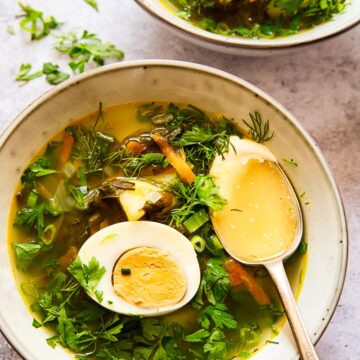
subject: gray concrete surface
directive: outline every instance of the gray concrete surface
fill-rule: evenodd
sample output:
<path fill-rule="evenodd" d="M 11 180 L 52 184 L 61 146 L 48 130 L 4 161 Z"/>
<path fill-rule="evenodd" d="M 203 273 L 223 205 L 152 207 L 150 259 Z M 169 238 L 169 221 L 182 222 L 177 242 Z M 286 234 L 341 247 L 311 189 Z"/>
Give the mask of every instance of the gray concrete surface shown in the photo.
<path fill-rule="evenodd" d="M 126 59 L 161 58 L 185 60 L 205 64 L 231 72 L 253 83 L 269 93 L 293 112 L 316 140 L 330 163 L 343 196 L 348 217 L 350 234 L 350 255 L 348 272 L 345 287 L 337 311 L 326 332 L 316 347 L 320 358 L 326 360 L 360 360 L 360 293 L 359 289 L 360 269 L 360 171 L 360 27 L 325 42 L 305 48 L 294 54 L 273 58 L 251 59 L 220 54 L 199 48 L 173 36 L 145 13 L 131 0 L 99 0 L 100 14 L 96 13 L 81 0 L 65 0 L 61 1 L 31 0 L 30 4 L 65 22 L 64 29 L 86 28 L 99 34 L 101 38 L 114 42 L 126 52 Z M 24 62 L 31 62 L 36 69 L 45 61 L 53 61 L 65 66 L 67 58 L 58 55 L 50 46 L 55 40 L 50 37 L 35 43 L 29 43 L 27 35 L 21 32 L 14 17 L 20 12 L 14 0 L 0 0 L 0 133 L 19 111 L 51 86 L 42 79 L 37 79 L 22 87 L 13 81 L 19 65 Z M 0 359 L 15 360 L 20 358 L 0 335 Z M 9 35 L 6 30 L 9 23 L 15 27 L 16 36 Z"/>

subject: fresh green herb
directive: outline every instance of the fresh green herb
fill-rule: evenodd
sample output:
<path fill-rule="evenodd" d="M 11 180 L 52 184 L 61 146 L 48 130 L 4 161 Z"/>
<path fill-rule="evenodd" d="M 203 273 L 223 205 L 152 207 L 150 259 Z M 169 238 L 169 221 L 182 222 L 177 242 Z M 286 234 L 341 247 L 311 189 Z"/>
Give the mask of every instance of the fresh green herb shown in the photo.
<path fill-rule="evenodd" d="M 129 268 L 121 268 L 121 274 L 124 275 L 131 275 L 131 269 Z"/>
<path fill-rule="evenodd" d="M 261 330 L 261 329 L 258 324 L 254 323 L 248 323 L 246 324 L 242 324 L 239 329 L 240 337 L 240 346 L 243 346 L 248 345 L 246 346 L 256 345 L 259 341 Z"/>
<path fill-rule="evenodd" d="M 88 265 L 82 263 L 78 256 L 73 262 L 67 269 L 72 275 L 87 292 L 92 293 L 95 289 L 97 285 L 105 273 L 106 271 L 105 267 L 101 266 L 94 256 L 91 260 Z"/>
<path fill-rule="evenodd" d="M 98 65 L 102 66 L 105 62 L 105 58 L 114 57 L 121 60 L 124 56 L 123 51 L 117 49 L 115 45 L 111 43 L 103 43 L 101 39 L 96 36 L 96 35 L 85 30 L 80 34 L 73 32 L 57 36 L 58 41 L 55 45 L 55 49 L 60 52 L 68 54 L 73 61 L 69 62 L 70 67 L 74 73 L 80 73 L 84 72 L 86 63 L 94 62 Z"/>
<path fill-rule="evenodd" d="M 247 359 L 251 357 L 252 355 L 252 353 L 248 351 L 242 351 L 237 355 L 241 357 L 239 358 L 246 359 Z"/>
<path fill-rule="evenodd" d="M 46 80 L 51 84 L 56 85 L 68 79 L 70 75 L 64 72 L 60 71 L 59 66 L 55 64 L 49 63 L 44 63 L 43 66 L 43 74 L 47 75 L 46 76 Z"/>
<path fill-rule="evenodd" d="M 201 329 L 191 334 L 186 336 L 184 339 L 186 342 L 193 343 L 203 342 L 204 340 L 210 336 L 210 332 L 204 329 Z"/>
<path fill-rule="evenodd" d="M 131 177 L 138 176 L 143 169 L 148 166 L 153 165 L 159 165 L 164 168 L 169 164 L 163 154 L 159 153 L 148 153 L 138 157 L 130 156 L 125 156 L 121 159 L 120 166 L 124 169 L 125 175 Z"/>
<path fill-rule="evenodd" d="M 266 340 L 266 344 L 272 344 L 279 345 L 279 342 L 268 340 Z"/>
<path fill-rule="evenodd" d="M 38 71 L 34 73 L 30 74 L 30 72 L 32 68 L 31 64 L 27 64 L 29 63 L 25 64 L 21 64 L 19 71 L 15 79 L 17 81 L 22 81 L 27 82 L 34 79 L 39 77 L 43 75 L 43 73 L 42 71 Z"/>
<path fill-rule="evenodd" d="M 240 209 L 233 208 L 231 209 L 230 210 L 230 211 L 241 212 L 243 211 Z"/>
<path fill-rule="evenodd" d="M 53 336 L 51 337 L 46 339 L 47 344 L 51 347 L 54 348 L 55 348 L 59 339 L 58 336 Z"/>
<path fill-rule="evenodd" d="M 136 117 L 139 122 L 144 123 L 152 121 L 154 119 L 159 116 L 163 116 L 164 109 L 163 106 L 155 103 L 147 103 L 139 106 L 136 112 Z"/>
<path fill-rule="evenodd" d="M 228 151 L 230 144 L 230 139 L 229 130 L 223 125 L 229 123 L 223 119 L 223 121 L 216 123 L 211 123 L 211 127 L 207 127 L 196 125 L 190 129 L 185 131 L 178 139 L 172 140 L 176 145 L 184 147 L 187 160 L 195 165 L 195 170 L 199 173 L 206 174 L 211 163 L 217 155 L 223 156 Z"/>
<path fill-rule="evenodd" d="M 278 9 L 282 12 L 287 15 L 295 13 L 299 11 L 302 6 L 304 1 L 302 0 L 274 0 L 273 6 Z"/>
<path fill-rule="evenodd" d="M 210 320 L 212 320 L 215 326 L 221 329 L 225 328 L 230 329 L 234 329 L 237 327 L 237 323 L 231 314 L 227 312 L 228 308 L 225 304 L 218 303 L 216 304 L 207 306 L 202 312 L 199 317 L 199 321 L 202 327 L 208 330 L 210 325 Z"/>
<path fill-rule="evenodd" d="M 294 159 L 285 159 L 284 157 L 283 161 L 288 164 L 291 165 L 296 166 L 297 168 L 298 164 Z"/>
<path fill-rule="evenodd" d="M 194 300 L 193 305 L 198 308 L 204 304 L 203 297 L 205 295 L 210 304 L 214 305 L 218 303 L 222 303 L 226 297 L 230 290 L 231 286 L 229 276 L 222 266 L 222 260 L 214 259 L 210 259 L 207 263 L 200 285 L 199 289 Z"/>
<path fill-rule="evenodd" d="M 96 290 L 95 293 L 95 295 L 99 303 L 102 303 L 103 299 L 103 291 Z"/>
<path fill-rule="evenodd" d="M 207 212 L 204 208 L 202 208 L 194 214 L 187 219 L 183 224 L 186 229 L 189 233 L 193 233 L 196 231 L 207 222 L 208 222 L 210 218 Z"/>
<path fill-rule="evenodd" d="M 22 271 L 26 272 L 29 268 L 33 261 L 41 254 L 50 250 L 51 248 L 42 243 L 39 243 L 31 241 L 33 242 L 16 243 L 12 243 L 15 250 L 16 260 L 17 267 Z"/>
<path fill-rule="evenodd" d="M 112 303 L 114 302 L 109 300 L 106 302 L 110 305 L 114 304 Z"/>
<path fill-rule="evenodd" d="M 86 175 L 100 171 L 103 165 L 108 161 L 109 149 L 111 144 L 108 140 L 104 140 L 104 136 L 99 136 L 99 133 L 104 133 L 106 126 L 102 109 L 102 104 L 100 103 L 97 117 L 95 123 L 92 127 L 87 127 L 80 125 L 70 127 L 66 129 L 75 139 L 73 150 L 71 156 L 82 161 L 82 166 L 80 169 L 83 173 L 84 180 L 82 186 L 86 179 Z"/>
<path fill-rule="evenodd" d="M 284 311 L 277 306 L 272 303 L 263 307 L 269 312 L 272 317 L 272 322 L 274 323 L 280 318 L 284 315 Z"/>
<path fill-rule="evenodd" d="M 29 194 L 27 201 L 27 205 L 29 208 L 33 208 L 36 207 L 37 202 L 39 197 L 39 194 L 34 190 L 32 190 Z"/>
<path fill-rule="evenodd" d="M 51 170 L 51 165 L 50 161 L 46 159 L 40 158 L 33 163 L 26 169 L 21 177 L 21 182 L 27 186 L 34 186 L 34 184 L 37 178 L 52 174 L 56 172 L 56 170 L 52 169 Z"/>
<path fill-rule="evenodd" d="M 14 221 L 14 225 L 23 228 L 27 230 L 36 229 L 40 238 L 44 227 L 44 216 L 45 208 L 44 203 L 33 208 L 23 208 L 18 211 Z"/>
<path fill-rule="evenodd" d="M 269 119 L 265 122 L 263 122 L 262 118 L 259 112 L 255 111 L 254 113 L 249 113 L 249 115 L 251 120 L 251 124 L 244 120 L 243 121 L 245 124 L 249 129 L 249 133 L 253 140 L 259 143 L 263 143 L 272 139 L 274 132 L 272 132 L 271 136 L 269 133 Z"/>
<path fill-rule="evenodd" d="M 31 40 L 38 40 L 49 35 L 52 29 L 56 29 L 60 23 L 52 16 L 44 18 L 42 11 L 37 10 L 29 6 L 19 2 L 19 5 L 23 11 L 23 14 L 19 16 L 23 19 L 19 23 L 21 29 L 31 34 Z"/>
<path fill-rule="evenodd" d="M 303 240 L 302 239 L 299 245 L 298 250 L 301 254 L 305 254 L 306 253 L 308 248 L 308 244 Z"/>
<path fill-rule="evenodd" d="M 84 0 L 85 2 L 97 11 L 99 10 L 98 7 L 97 1 L 95 0 Z"/>
<path fill-rule="evenodd" d="M 332 19 L 335 14 L 343 12 L 348 2 L 343 0 L 315 0 L 311 1 L 297 0 L 248 1 L 242 2 L 231 0 L 170 0 L 174 5 L 179 8 L 178 16 L 195 24 L 201 28 L 207 31 L 226 36 L 232 36 L 237 35 L 248 38 L 259 38 L 272 39 L 276 37 L 295 34 L 302 30 L 307 29 Z M 250 12 L 252 15 L 249 19 Z"/>
<path fill-rule="evenodd" d="M 75 201 L 75 207 L 78 209 L 83 210 L 88 208 L 89 204 L 87 194 L 88 196 L 88 190 L 87 186 L 78 186 L 80 187 L 71 186 L 70 189 L 70 193 L 73 198 Z"/>
<path fill-rule="evenodd" d="M 204 346 L 204 352 L 208 354 L 208 360 L 222 360 L 226 359 L 227 347 L 226 349 L 225 337 L 224 333 L 220 330 L 219 329 L 215 329 L 211 334 L 206 343 Z"/>
<path fill-rule="evenodd" d="M 213 210 L 221 210 L 226 203 L 226 200 L 221 197 L 218 192 L 218 189 L 215 185 L 211 176 L 196 176 L 193 184 L 189 185 L 179 181 L 170 189 L 173 193 L 181 205 L 171 212 L 172 219 L 179 225 L 190 216 L 196 212 L 199 206 L 206 206 Z"/>
<path fill-rule="evenodd" d="M 32 324 L 33 327 L 38 328 L 42 327 L 42 325 L 39 321 L 34 318 Z"/>
<path fill-rule="evenodd" d="M 201 253 L 205 250 L 206 246 L 206 242 L 203 238 L 198 235 L 196 235 L 191 238 L 191 242 L 194 248 L 197 253 Z"/>

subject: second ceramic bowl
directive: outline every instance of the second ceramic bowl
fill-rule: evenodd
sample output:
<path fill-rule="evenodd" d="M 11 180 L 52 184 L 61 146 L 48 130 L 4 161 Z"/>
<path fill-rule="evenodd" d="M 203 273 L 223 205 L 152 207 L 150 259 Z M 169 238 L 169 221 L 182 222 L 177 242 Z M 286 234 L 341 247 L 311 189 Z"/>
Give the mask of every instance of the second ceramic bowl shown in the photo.
<path fill-rule="evenodd" d="M 135 0 L 141 7 L 162 24 L 175 34 L 186 40 L 209 49 L 221 52 L 245 56 L 261 56 L 282 55 L 289 52 L 334 36 L 350 29 L 360 23 L 360 1 L 356 0 L 350 1 L 343 13 L 335 15 L 333 20 L 315 27 L 307 31 L 301 32 L 295 35 L 270 39 L 251 39 L 218 35 L 199 28 L 184 20 L 178 17 L 175 12 L 164 6 L 164 2 L 157 0 Z"/>

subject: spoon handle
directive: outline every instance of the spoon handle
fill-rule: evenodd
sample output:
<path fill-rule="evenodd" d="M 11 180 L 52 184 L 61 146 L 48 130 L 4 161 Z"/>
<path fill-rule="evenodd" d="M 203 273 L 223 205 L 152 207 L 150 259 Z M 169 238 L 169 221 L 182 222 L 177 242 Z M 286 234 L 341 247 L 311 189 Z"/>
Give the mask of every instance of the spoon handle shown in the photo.
<path fill-rule="evenodd" d="M 276 286 L 281 299 L 296 341 L 302 360 L 319 360 L 304 324 L 287 277 L 282 261 L 277 261 L 265 265 Z"/>

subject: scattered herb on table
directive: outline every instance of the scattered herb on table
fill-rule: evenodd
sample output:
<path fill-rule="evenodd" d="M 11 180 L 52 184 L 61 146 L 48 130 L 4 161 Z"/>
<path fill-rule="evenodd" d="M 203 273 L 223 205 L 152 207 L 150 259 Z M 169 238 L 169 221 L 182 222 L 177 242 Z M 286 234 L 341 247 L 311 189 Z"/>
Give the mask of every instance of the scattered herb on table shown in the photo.
<path fill-rule="evenodd" d="M 57 28 L 60 24 L 53 16 L 45 17 L 44 16 L 42 11 L 35 9 L 28 5 L 18 2 L 19 5 L 23 12 L 24 13 L 19 16 L 21 19 L 19 24 L 21 29 L 29 33 L 31 37 L 31 40 L 39 40 L 49 35 L 52 30 Z"/>

